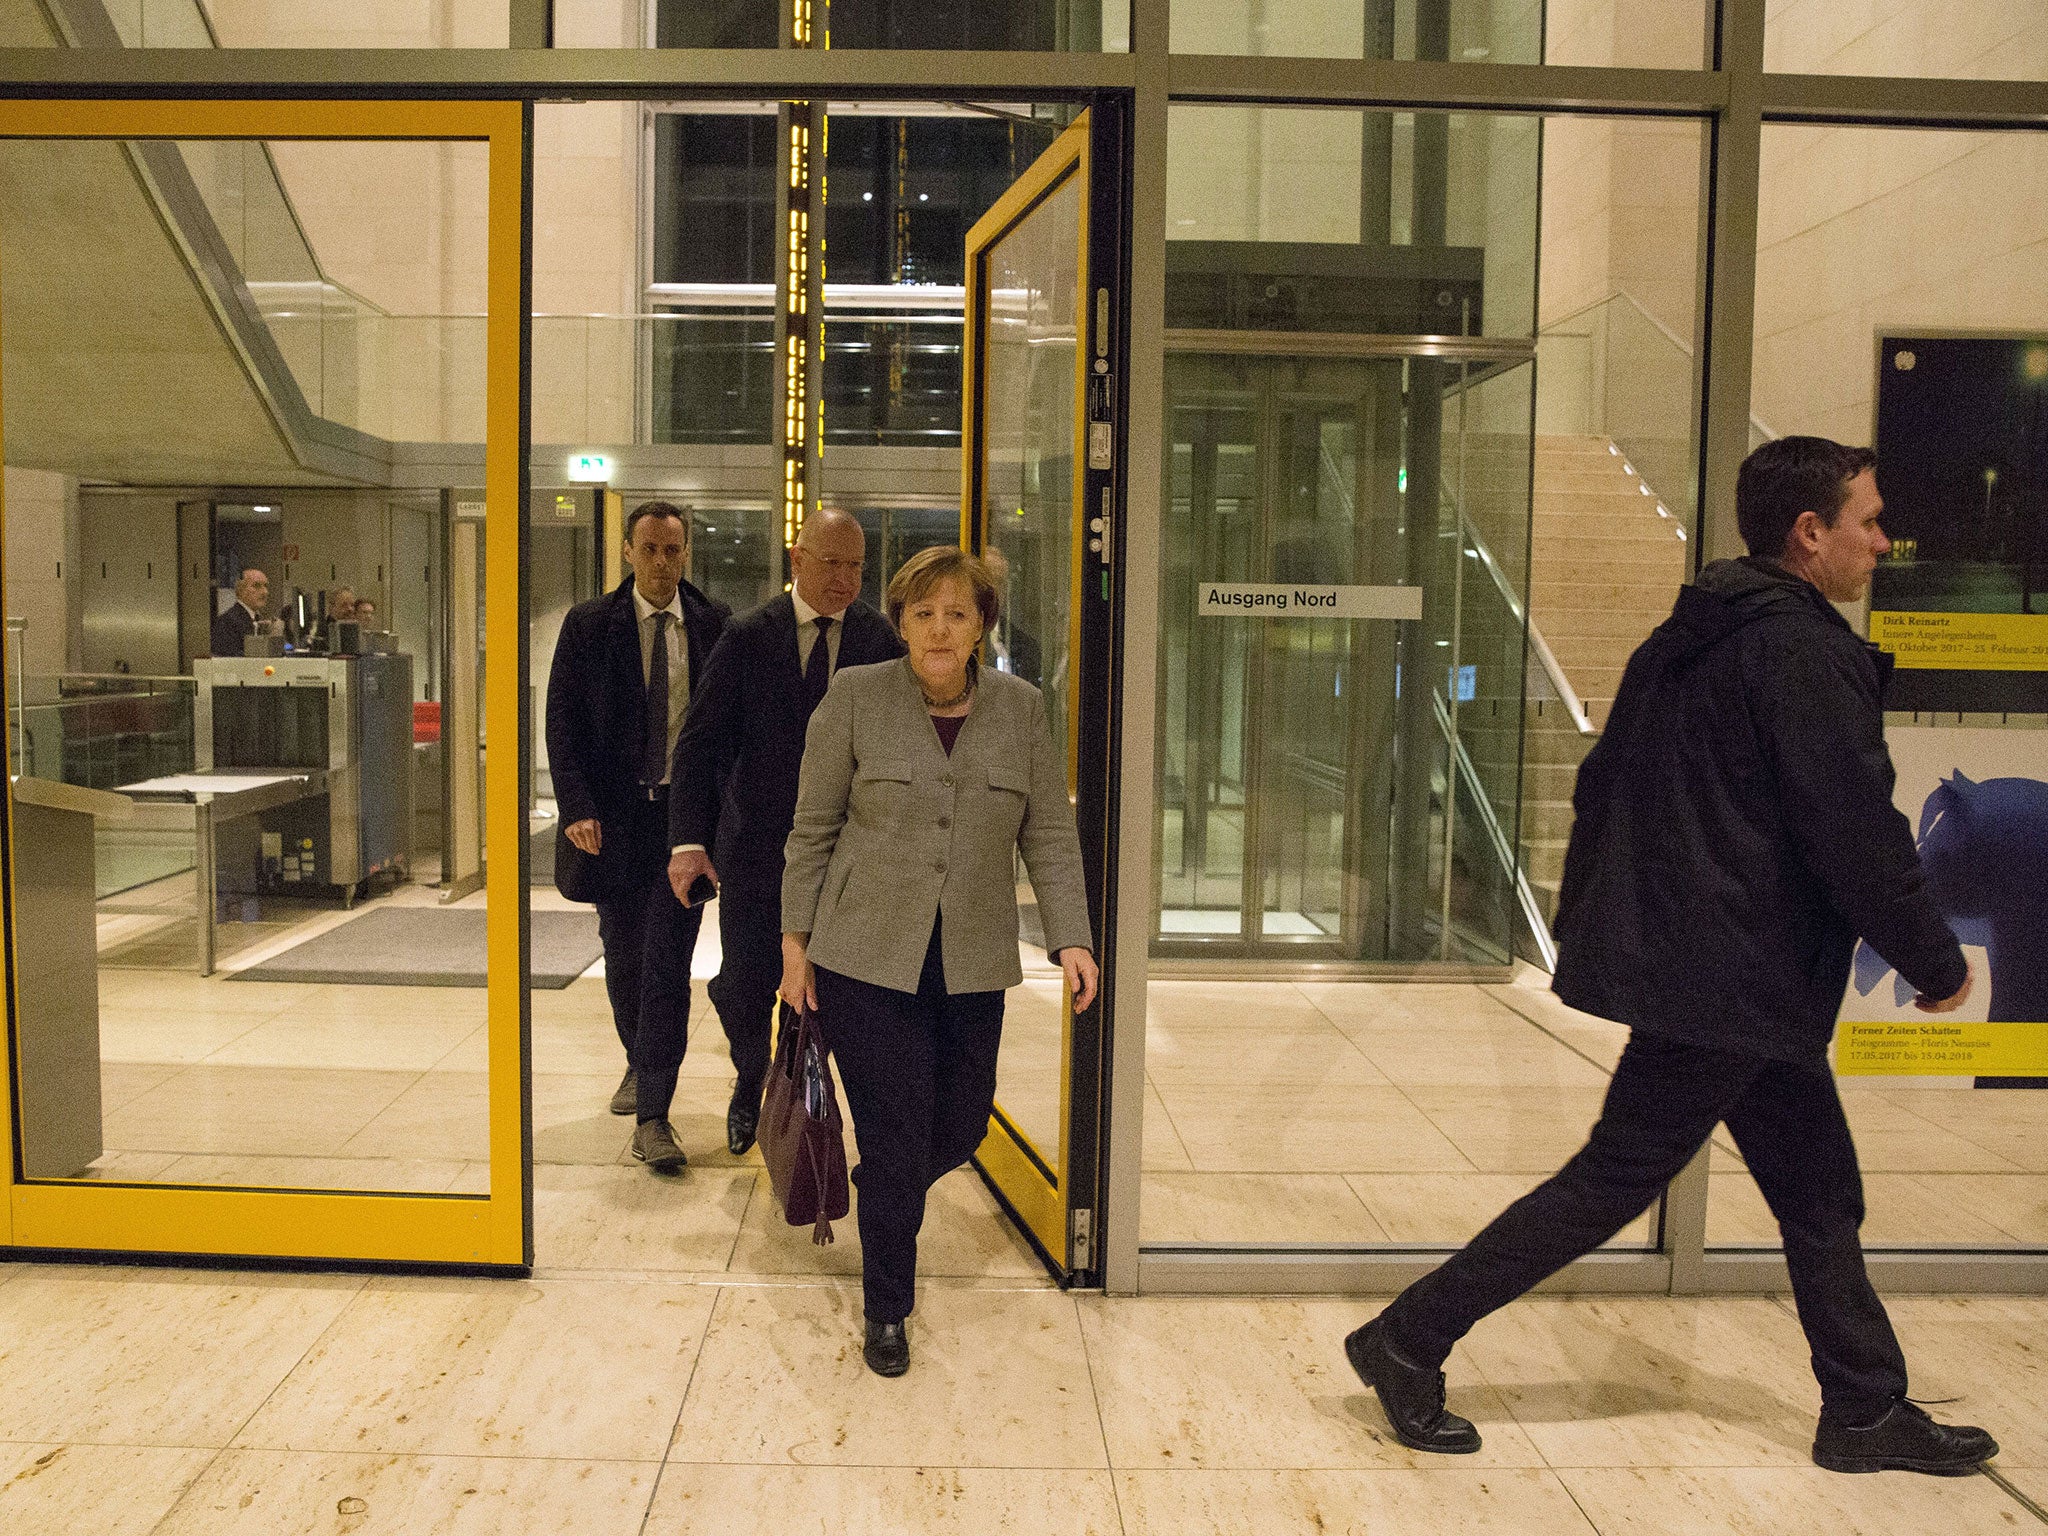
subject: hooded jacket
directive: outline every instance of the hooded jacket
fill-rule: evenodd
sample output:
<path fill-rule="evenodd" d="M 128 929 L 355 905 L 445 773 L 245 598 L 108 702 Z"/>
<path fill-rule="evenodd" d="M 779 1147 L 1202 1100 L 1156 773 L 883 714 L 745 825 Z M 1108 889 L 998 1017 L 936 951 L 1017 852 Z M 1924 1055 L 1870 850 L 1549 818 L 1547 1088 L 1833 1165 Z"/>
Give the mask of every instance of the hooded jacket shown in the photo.
<path fill-rule="evenodd" d="M 1882 699 L 1891 659 L 1859 638 L 1812 584 L 1754 557 L 1710 564 L 1628 662 L 1606 729 L 1579 772 L 1556 926 L 1560 958 L 1553 989 L 1568 1005 L 1633 1027 L 1729 1051 L 1800 1063 L 1824 1061 L 1859 935 L 1923 995 L 1945 999 L 1961 987 L 1968 971 L 1958 943 L 1926 891 L 1909 823 L 1891 802 L 1895 776 L 1883 738 Z"/>

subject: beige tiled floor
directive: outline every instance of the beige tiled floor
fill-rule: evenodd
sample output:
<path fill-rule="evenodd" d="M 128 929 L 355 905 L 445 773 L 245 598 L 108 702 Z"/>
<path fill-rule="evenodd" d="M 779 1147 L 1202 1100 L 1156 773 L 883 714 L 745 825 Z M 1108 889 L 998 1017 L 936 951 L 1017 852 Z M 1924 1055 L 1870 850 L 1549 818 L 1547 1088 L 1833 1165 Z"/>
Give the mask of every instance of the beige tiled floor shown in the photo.
<path fill-rule="evenodd" d="M 895 1383 L 866 1373 L 857 1352 L 858 1290 L 848 1279 L 549 1269 L 527 1282 L 0 1266 L 0 1536 L 276 1536 L 281 1533 L 663 1536 L 1037 1532 L 1066 1536 L 1293 1536 L 1297 1533 L 1476 1533 L 1480 1536 L 1748 1536 L 2021 1532 L 2037 1528 L 2029 1508 L 1993 1478 L 1840 1477 L 1807 1461 L 1817 1398 L 1791 1312 L 1779 1298 L 1527 1300 L 1483 1323 L 1449 1361 L 1450 1406 L 1476 1419 L 1487 1441 L 1478 1457 L 1433 1459 L 1400 1448 L 1342 1358 L 1341 1337 L 1380 1304 L 1367 1300 L 1109 1299 L 1003 1274 L 999 1248 L 984 1273 L 926 1279 L 912 1327 L 913 1372 Z M 2033 1344 L 2048 1323 L 2048 1298 L 1927 1297 L 1892 1304 L 1921 1393 L 1962 1398 L 1943 1414 L 1988 1425 L 2006 1446 L 1996 1471 L 2024 1494 L 2048 1492 L 2048 1440 L 2037 1426 L 2048 1374 Z"/>

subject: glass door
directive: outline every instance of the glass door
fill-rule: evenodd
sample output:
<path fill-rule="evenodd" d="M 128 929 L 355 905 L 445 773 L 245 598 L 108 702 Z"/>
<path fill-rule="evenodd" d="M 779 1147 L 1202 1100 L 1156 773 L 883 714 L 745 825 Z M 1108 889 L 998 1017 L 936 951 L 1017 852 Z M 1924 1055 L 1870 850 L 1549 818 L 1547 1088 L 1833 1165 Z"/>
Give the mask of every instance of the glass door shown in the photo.
<path fill-rule="evenodd" d="M 1512 883 L 1518 706 L 1505 729 L 1494 717 L 1520 698 L 1521 613 L 1513 579 L 1482 576 L 1521 563 L 1526 533 L 1490 513 L 1516 489 L 1490 463 L 1527 460 L 1526 362 L 1447 363 L 1383 338 L 1320 338 L 1330 356 L 1288 356 L 1286 337 L 1191 333 L 1168 354 L 1164 630 L 1159 677 L 1158 887 L 1154 953 L 1162 958 L 1298 964 L 1497 960 L 1506 948 L 1504 880 Z M 1394 620 L 1224 604 L 1215 589 L 1266 602 L 1419 589 L 1413 616 Z"/>
<path fill-rule="evenodd" d="M 1107 694 L 1114 441 L 1110 358 L 1115 305 L 1103 274 L 1117 270 L 1100 245 L 1118 239 L 1114 208 L 1097 207 L 1090 169 L 1112 151 L 1100 111 L 1083 114 L 968 235 L 965 367 L 963 542 L 988 558 L 1004 588 L 1003 611 L 986 644 L 985 661 L 1041 687 L 1055 736 L 1067 760 L 1086 863 L 1093 928 L 1104 960 L 1109 708 Z M 1105 1008 L 1099 1002 L 1077 1018 L 1059 974 L 1048 969 L 1026 905 L 1026 984 L 1010 1001 L 1000 1062 L 997 1108 L 976 1161 L 1058 1273 L 1095 1268 L 1093 1222 Z"/>
<path fill-rule="evenodd" d="M 517 1267 L 531 1264 L 520 667 L 493 667 L 480 701 L 422 732 L 415 691 L 430 666 L 431 515 L 408 526 L 405 559 L 425 588 L 388 585 L 392 445 L 432 449 L 480 487 L 483 644 L 515 659 L 522 649 L 525 108 L 507 102 L 109 101 L 0 102 L 0 411 L 7 448 L 3 596 L 22 627 L 1 688 L 13 749 L 0 848 L 9 1026 L 0 1037 L 0 1246 L 81 1252 Z M 452 214 L 443 260 L 480 312 L 449 316 L 432 292 L 365 302 L 328 269 L 377 241 L 382 189 L 421 161 L 439 166 Z M 502 746 L 482 764 L 488 873 L 466 901 L 443 905 L 431 888 L 440 853 L 416 835 L 414 804 L 431 796 L 433 747 L 473 776 L 486 738 Z M 164 488 L 246 487 L 213 503 Z"/>

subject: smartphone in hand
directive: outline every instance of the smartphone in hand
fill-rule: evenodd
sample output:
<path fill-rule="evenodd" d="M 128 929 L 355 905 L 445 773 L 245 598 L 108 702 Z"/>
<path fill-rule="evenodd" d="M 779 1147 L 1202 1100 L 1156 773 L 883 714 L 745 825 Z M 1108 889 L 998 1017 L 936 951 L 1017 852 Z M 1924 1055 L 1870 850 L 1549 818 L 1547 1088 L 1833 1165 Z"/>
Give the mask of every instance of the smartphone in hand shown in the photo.
<path fill-rule="evenodd" d="M 718 886 L 709 874 L 700 874 L 690 883 L 683 905 L 693 908 L 705 904 L 718 894 Z"/>

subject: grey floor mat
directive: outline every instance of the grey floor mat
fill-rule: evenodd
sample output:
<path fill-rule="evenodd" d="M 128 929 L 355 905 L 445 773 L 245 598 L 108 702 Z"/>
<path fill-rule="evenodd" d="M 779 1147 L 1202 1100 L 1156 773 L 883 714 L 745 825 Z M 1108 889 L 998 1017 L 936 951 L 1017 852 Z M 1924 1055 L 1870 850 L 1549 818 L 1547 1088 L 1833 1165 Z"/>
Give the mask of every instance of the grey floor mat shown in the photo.
<path fill-rule="evenodd" d="M 409 906 L 372 910 L 250 968 L 234 973 L 230 980 L 373 985 L 484 987 L 487 913 L 479 909 L 452 910 Z M 530 919 L 532 983 L 535 988 L 564 989 L 601 957 L 601 948 L 595 912 L 533 912 Z"/>

